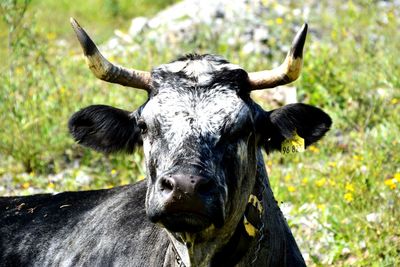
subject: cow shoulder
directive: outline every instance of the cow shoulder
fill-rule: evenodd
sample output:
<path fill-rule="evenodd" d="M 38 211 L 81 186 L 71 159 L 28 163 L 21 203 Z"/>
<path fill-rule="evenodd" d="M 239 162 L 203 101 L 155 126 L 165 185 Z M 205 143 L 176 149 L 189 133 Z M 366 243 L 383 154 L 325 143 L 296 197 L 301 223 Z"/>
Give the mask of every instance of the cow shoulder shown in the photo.
<path fill-rule="evenodd" d="M 0 262 L 6 262 L 13 266 L 12 264 L 27 265 L 40 263 L 42 266 L 79 265 L 92 262 L 94 265 L 106 263 L 128 266 L 132 259 L 145 263 L 151 260 L 151 252 L 147 253 L 143 252 L 144 247 L 152 247 L 154 242 L 163 243 L 165 248 L 169 241 L 165 234 L 147 219 L 145 208 L 146 182 L 142 181 L 137 184 L 105 190 L 73 192 L 66 192 L 53 195 L 49 194 L 24 197 L 14 197 L 0 198 Z"/>

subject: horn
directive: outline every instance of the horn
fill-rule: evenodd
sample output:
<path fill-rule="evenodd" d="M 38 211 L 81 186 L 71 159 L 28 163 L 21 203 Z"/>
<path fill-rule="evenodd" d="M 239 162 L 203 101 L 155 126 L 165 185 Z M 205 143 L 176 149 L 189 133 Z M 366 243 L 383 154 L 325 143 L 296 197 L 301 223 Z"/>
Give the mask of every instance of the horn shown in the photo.
<path fill-rule="evenodd" d="M 82 27 L 78 23 L 74 18 L 70 18 L 71 25 L 74 30 L 82 48 L 88 65 L 90 69 L 96 77 L 100 79 L 108 82 L 136 88 L 143 89 L 150 92 L 150 88 L 151 78 L 150 72 L 143 71 L 132 69 L 125 68 L 111 63 L 100 53 L 96 45 Z"/>
<path fill-rule="evenodd" d="M 283 63 L 278 67 L 271 70 L 266 70 L 257 72 L 253 72 L 249 73 L 249 79 L 251 87 L 250 91 L 251 90 L 257 90 L 262 89 L 271 88 L 282 85 L 287 84 L 296 80 L 299 76 L 301 71 L 303 60 L 303 49 L 306 38 L 308 25 L 304 24 L 295 37 L 292 43 L 291 49 L 289 51 Z"/>

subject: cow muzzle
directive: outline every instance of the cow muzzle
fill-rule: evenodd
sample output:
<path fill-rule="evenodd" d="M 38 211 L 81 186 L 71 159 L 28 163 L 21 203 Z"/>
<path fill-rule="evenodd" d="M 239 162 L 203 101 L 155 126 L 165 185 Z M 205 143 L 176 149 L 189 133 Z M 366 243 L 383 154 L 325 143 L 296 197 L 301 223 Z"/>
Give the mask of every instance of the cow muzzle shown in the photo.
<path fill-rule="evenodd" d="M 218 207 L 222 207 L 222 203 L 216 203 L 219 193 L 215 181 L 209 178 L 197 175 L 175 174 L 169 174 L 158 179 L 156 185 L 157 197 L 161 207 L 161 211 L 151 220 L 159 222 L 170 231 L 175 232 L 198 232 L 205 229 L 213 224 L 217 227 L 223 224 L 223 217 L 222 213 Z"/>

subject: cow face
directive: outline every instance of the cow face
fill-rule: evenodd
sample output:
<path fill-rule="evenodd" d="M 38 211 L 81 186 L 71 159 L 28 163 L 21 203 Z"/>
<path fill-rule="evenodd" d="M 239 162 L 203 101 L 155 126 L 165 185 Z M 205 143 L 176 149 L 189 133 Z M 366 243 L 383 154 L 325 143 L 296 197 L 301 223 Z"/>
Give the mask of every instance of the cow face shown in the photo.
<path fill-rule="evenodd" d="M 149 93 L 149 99 L 145 104 L 133 113 L 106 106 L 90 106 L 73 115 L 69 123 L 70 132 L 79 143 L 100 151 L 108 152 L 123 151 L 132 152 L 135 146 L 143 142 L 148 176 L 148 187 L 146 205 L 148 217 L 154 222 L 160 224 L 172 233 L 195 233 L 196 237 L 212 238 L 216 236 L 213 231 L 219 231 L 220 237 L 225 233 L 232 233 L 242 217 L 255 183 L 257 164 L 263 164 L 259 149 L 264 146 L 268 152 L 280 148 L 281 143 L 295 133 L 304 138 L 306 147 L 321 138 L 332 124 L 329 116 L 319 109 L 303 104 L 294 104 L 269 112 L 262 110 L 249 96 L 250 91 L 278 86 L 293 81 L 299 76 L 302 63 L 302 53 L 307 31 L 307 24 L 303 25 L 295 38 L 284 62 L 276 69 L 249 73 L 217 56 L 207 55 L 190 55 L 154 69 L 152 73 L 118 66 L 111 63 L 104 58 L 88 35 L 74 19 L 70 20 L 92 71 L 98 78 L 106 81 L 143 89 Z"/>
<path fill-rule="evenodd" d="M 72 134 L 79 143 L 104 152 L 122 151 L 132 151 L 134 146 L 143 141 L 148 177 L 148 188 L 146 206 L 149 219 L 173 232 L 182 232 L 197 233 L 211 229 L 227 228 L 234 229 L 244 213 L 246 202 L 254 186 L 256 174 L 256 161 L 257 149 L 265 145 L 269 151 L 280 148 L 280 144 L 295 132 L 305 139 L 306 146 L 318 140 L 329 129 L 331 122 L 329 116 L 319 109 L 303 104 L 294 104 L 269 112 L 263 110 L 250 99 L 248 92 L 248 74 L 242 69 L 217 56 L 196 56 L 192 55 L 154 69 L 152 73 L 152 93 L 146 103 L 136 111 L 132 113 L 105 106 L 91 106 L 76 113 L 71 119 L 69 125 Z"/>
<path fill-rule="evenodd" d="M 213 225 L 220 227 L 227 221 L 239 219 L 241 210 L 237 205 L 240 198 L 239 193 L 250 194 L 251 187 L 254 182 L 256 139 L 253 114 L 246 100 L 240 96 L 241 89 L 247 85 L 247 73 L 237 66 L 231 64 L 219 57 L 206 55 L 207 56 L 190 56 L 162 66 L 153 70 L 152 79 L 156 94 L 150 98 L 138 117 L 138 121 L 143 130 L 143 143 L 149 177 L 149 188 L 147 196 L 147 213 L 152 221 L 159 222 L 172 231 L 196 232 Z M 240 213 L 233 214 L 232 209 Z"/>

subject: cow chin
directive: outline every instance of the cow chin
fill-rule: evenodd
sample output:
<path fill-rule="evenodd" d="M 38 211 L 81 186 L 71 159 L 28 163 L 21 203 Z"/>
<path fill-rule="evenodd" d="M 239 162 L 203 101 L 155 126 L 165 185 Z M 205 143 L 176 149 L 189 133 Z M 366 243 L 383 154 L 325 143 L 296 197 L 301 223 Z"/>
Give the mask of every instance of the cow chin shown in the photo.
<path fill-rule="evenodd" d="M 207 216 L 202 215 L 198 214 L 188 213 L 177 213 L 175 214 L 171 214 L 164 216 L 160 219 L 160 223 L 169 231 L 174 232 L 179 232 L 196 233 L 201 231 L 207 228 L 212 224 L 212 219 Z"/>
<path fill-rule="evenodd" d="M 165 211 L 148 214 L 149 219 L 154 223 L 160 224 L 164 227 L 169 231 L 179 233 L 179 232 L 196 233 L 200 232 L 208 228 L 212 225 L 218 228 L 222 227 L 224 223 L 223 211 L 214 210 L 209 214 L 190 211 L 181 211 L 167 212 Z"/>

